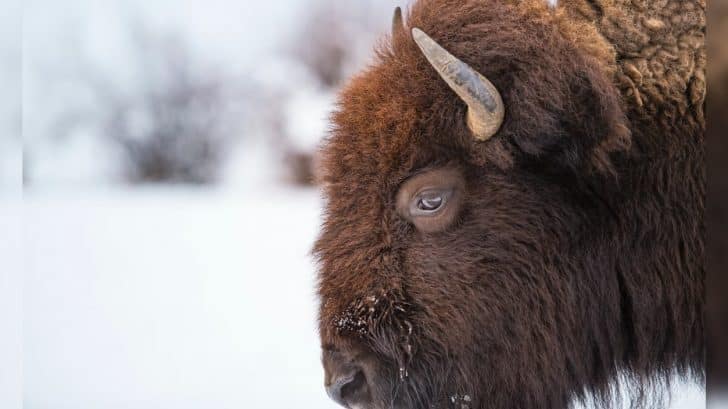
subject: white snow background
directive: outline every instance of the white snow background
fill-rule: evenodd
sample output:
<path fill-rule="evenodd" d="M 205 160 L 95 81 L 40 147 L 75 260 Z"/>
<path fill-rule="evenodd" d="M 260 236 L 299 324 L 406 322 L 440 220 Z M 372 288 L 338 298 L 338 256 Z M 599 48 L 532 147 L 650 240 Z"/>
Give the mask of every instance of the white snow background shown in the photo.
<path fill-rule="evenodd" d="M 25 145 L 33 147 L 31 182 L 25 190 L 21 208 L 17 200 L 3 200 L 0 224 L 15 239 L 0 242 L 3 271 L 23 270 L 22 372 L 17 354 L 0 366 L 0 408 L 59 409 L 113 409 L 336 408 L 325 395 L 316 327 L 315 267 L 309 253 L 320 224 L 321 201 L 318 191 L 282 185 L 271 148 L 256 140 L 237 148 L 218 186 L 197 188 L 165 185 L 127 186 L 118 184 L 114 153 L 98 143 L 94 135 L 82 134 L 59 143 L 47 141 L 44 136 L 57 108 L 84 98 L 71 87 L 50 92 L 46 84 L 48 66 L 61 71 L 72 64 L 74 34 L 83 38 L 83 50 L 92 60 L 116 73 L 118 81 L 134 85 L 140 75 L 126 68 L 119 25 L 130 11 L 151 25 L 183 33 L 201 55 L 239 75 L 253 75 L 275 84 L 303 82 L 287 106 L 287 126 L 305 129 L 297 146 L 311 146 L 311 136 L 325 129 L 331 96 L 300 80 L 306 76 L 290 73 L 275 51 L 310 0 L 269 1 L 195 0 L 26 0 L 23 29 L 23 133 Z M 704 392 L 694 385 L 676 385 L 672 409 L 705 408 Z M 19 319 L 0 327 L 0 351 L 20 351 Z M 20 298 L 0 293 L 0 313 L 19 316 Z M 386 29 L 392 8 L 400 3 L 393 0 L 358 1 L 384 11 L 382 27 Z M 19 279 L 0 274 L 0 289 L 13 288 Z M 5 393 L 22 383 L 22 401 Z"/>

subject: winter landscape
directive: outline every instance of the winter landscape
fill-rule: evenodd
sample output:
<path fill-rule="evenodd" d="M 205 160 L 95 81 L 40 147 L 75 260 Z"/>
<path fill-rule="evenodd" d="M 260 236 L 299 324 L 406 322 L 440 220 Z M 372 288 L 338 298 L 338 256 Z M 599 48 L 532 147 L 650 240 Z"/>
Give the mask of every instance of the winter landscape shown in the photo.
<path fill-rule="evenodd" d="M 22 306 L 22 379 L 0 372 L 0 385 L 22 383 L 22 407 L 33 409 L 71 409 L 336 408 L 325 394 L 316 325 L 315 266 L 310 251 L 319 227 L 322 198 L 310 181 L 314 148 L 326 134 L 328 113 L 334 108 L 335 93 L 345 79 L 366 64 L 378 35 L 387 30 L 392 9 L 402 3 L 391 0 L 368 0 L 344 7 L 333 1 L 297 0 L 266 2 L 211 0 L 156 1 L 28 0 L 23 29 L 23 199 L 4 199 L 2 224 L 20 240 L 1 244 L 4 268 L 23 272 L 22 300 L 0 297 L 1 312 Z M 698 385 L 675 384 L 671 409 L 705 408 L 705 393 Z M 11 337 L 12 328 L 0 328 L 0 349 L 18 348 L 20 337 Z M 0 407 L 20 407 L 18 400 L 0 398 Z M 0 167 L 0 177 L 10 173 L 9 167 Z M 2 163 L 15 163 L 4 153 Z"/>

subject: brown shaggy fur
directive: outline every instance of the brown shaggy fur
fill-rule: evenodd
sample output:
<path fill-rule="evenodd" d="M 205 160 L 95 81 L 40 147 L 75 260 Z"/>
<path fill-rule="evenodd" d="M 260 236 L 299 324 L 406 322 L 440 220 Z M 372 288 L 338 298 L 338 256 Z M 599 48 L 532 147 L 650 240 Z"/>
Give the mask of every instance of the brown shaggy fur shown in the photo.
<path fill-rule="evenodd" d="M 708 53 L 710 60 L 708 75 L 709 91 L 707 97 L 707 117 L 710 118 L 707 129 L 708 147 L 707 154 L 708 172 L 711 176 L 708 180 L 708 197 L 706 211 L 706 258 L 707 262 L 706 293 L 707 384 L 706 388 L 709 396 L 717 396 L 728 392 L 728 352 L 723 345 L 728 345 L 728 328 L 724 319 L 728 316 L 728 299 L 725 295 L 725 290 L 728 286 L 728 246 L 728 232 L 725 228 L 728 223 L 728 179 L 721 175 L 728 175 L 728 140 L 724 137 L 728 126 L 728 50 L 724 39 L 728 37 L 728 1 L 711 1 L 709 8 L 708 28 L 710 33 L 707 42 Z"/>
<path fill-rule="evenodd" d="M 700 1 L 567 0 L 554 11 L 539 0 L 419 0 L 406 17 L 406 27 L 379 50 L 377 61 L 352 81 L 342 94 L 331 134 L 322 152 L 323 182 L 327 203 L 323 230 L 314 250 L 320 261 L 320 331 L 323 348 L 351 352 L 365 369 L 376 408 L 445 408 L 458 403 L 473 408 L 562 408 L 590 393 L 608 407 L 616 377 L 628 376 L 636 402 L 675 375 L 702 378 L 704 361 L 703 322 L 704 294 L 704 65 L 704 3 Z M 506 107 L 506 120 L 494 139 L 475 142 L 464 122 L 466 107 L 427 63 L 408 32 L 416 26 L 491 80 L 501 93 Z M 457 222 L 443 232 L 423 234 L 396 214 L 394 200 L 399 184 L 418 171 L 447 166 L 459 168 L 465 178 L 467 194 Z"/>

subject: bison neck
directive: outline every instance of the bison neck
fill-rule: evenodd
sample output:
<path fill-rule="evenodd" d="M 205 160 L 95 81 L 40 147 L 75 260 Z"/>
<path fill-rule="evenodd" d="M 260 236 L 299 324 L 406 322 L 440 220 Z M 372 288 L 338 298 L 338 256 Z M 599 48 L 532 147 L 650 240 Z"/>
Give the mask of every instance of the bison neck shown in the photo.
<path fill-rule="evenodd" d="M 703 219 L 705 195 L 704 143 L 701 131 L 675 125 L 672 143 L 666 145 L 658 143 L 665 133 L 652 122 L 633 121 L 648 132 L 635 132 L 632 153 L 618 162 L 619 184 L 604 200 L 609 204 L 610 212 L 603 212 L 599 221 L 605 232 L 596 247 L 596 256 L 586 262 L 596 272 L 612 279 L 595 276 L 594 280 L 604 280 L 604 291 L 611 295 L 604 298 L 618 304 L 602 306 L 613 321 L 596 330 L 595 336 L 613 340 L 622 348 L 615 354 L 620 367 L 640 376 L 650 376 L 677 373 L 702 378 L 704 367 L 703 318 L 704 300 L 704 226 Z M 597 349 L 595 355 L 602 365 L 609 366 L 610 352 Z"/>
<path fill-rule="evenodd" d="M 602 310 L 585 313 L 591 318 L 615 320 L 594 331 L 594 336 L 615 341 L 623 347 L 618 351 L 610 350 L 604 342 L 595 341 L 595 361 L 609 367 L 610 351 L 619 356 L 620 366 L 641 375 L 665 374 L 675 371 L 702 377 L 704 369 L 703 314 L 704 304 L 704 210 L 706 178 L 704 165 L 705 39 L 705 1 L 583 0 L 561 0 L 572 18 L 593 24 L 605 42 L 614 48 L 614 81 L 621 91 L 631 125 L 632 145 L 630 152 L 615 162 L 619 176 L 619 185 L 605 193 L 603 200 L 609 204 L 610 211 L 600 213 L 597 223 L 601 223 L 605 232 L 599 244 L 587 242 L 594 230 L 587 227 L 583 236 L 588 246 L 595 244 L 595 255 L 584 263 L 605 277 L 592 277 L 604 285 L 605 300 L 619 300 L 619 305 L 608 304 Z"/>

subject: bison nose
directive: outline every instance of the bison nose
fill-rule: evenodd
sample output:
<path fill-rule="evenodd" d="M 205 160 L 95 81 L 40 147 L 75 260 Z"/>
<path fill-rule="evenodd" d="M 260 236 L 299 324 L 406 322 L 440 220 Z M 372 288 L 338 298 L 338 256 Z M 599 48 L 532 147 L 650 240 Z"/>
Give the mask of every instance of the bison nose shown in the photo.
<path fill-rule="evenodd" d="M 370 400 L 369 389 L 365 375 L 363 371 L 357 364 L 340 353 L 335 351 L 324 351 L 323 361 L 325 373 L 325 386 L 328 396 L 337 403 L 347 408 L 358 407 L 366 407 Z"/>
<path fill-rule="evenodd" d="M 359 370 L 351 374 L 332 380 L 330 384 L 326 385 L 326 390 L 328 395 L 332 400 L 341 405 L 348 408 L 354 405 L 358 405 L 363 398 L 362 394 L 367 387 L 363 372 Z"/>

